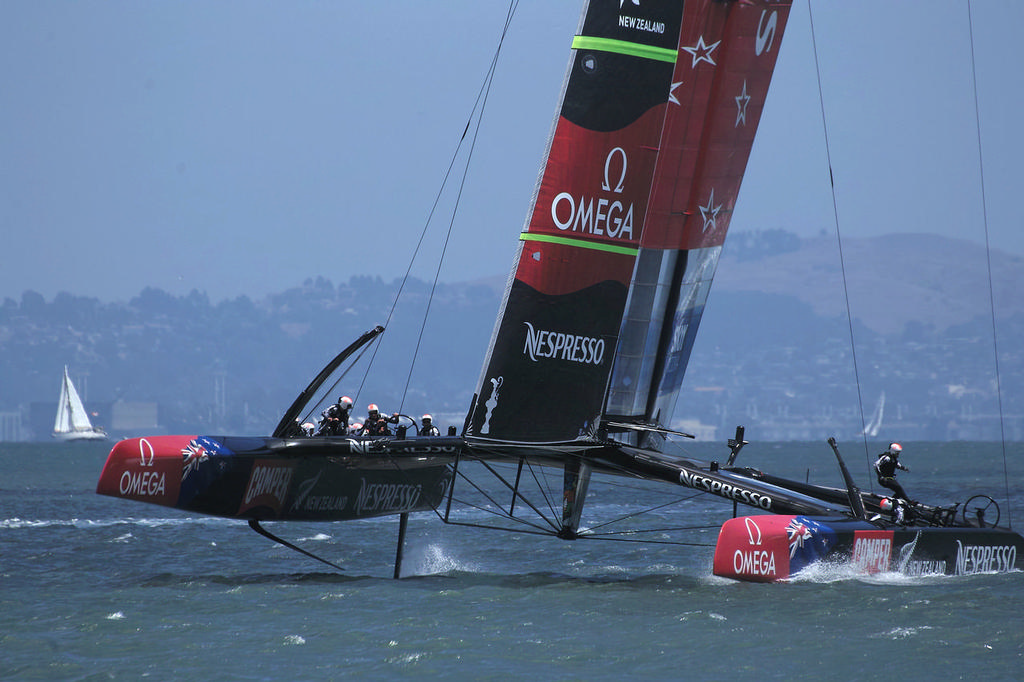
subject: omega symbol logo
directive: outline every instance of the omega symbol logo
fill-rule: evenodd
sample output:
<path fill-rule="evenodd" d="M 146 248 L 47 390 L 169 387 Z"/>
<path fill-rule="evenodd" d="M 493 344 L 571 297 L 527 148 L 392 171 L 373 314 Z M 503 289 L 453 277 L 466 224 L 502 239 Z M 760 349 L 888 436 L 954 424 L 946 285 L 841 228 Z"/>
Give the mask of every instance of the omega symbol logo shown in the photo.
<path fill-rule="evenodd" d="M 749 544 L 753 546 L 760 546 L 762 542 L 762 535 L 759 526 L 749 517 L 744 517 L 745 524 L 748 534 Z"/>
<path fill-rule="evenodd" d="M 609 152 L 604 165 L 604 180 L 602 186 L 603 191 L 612 191 L 620 194 L 623 190 L 627 167 L 627 161 L 626 152 L 620 147 L 616 147 Z M 613 158 L 621 155 L 621 172 L 619 176 L 618 181 L 614 189 L 611 188 L 610 176 L 611 172 Z"/>
<path fill-rule="evenodd" d="M 153 447 L 146 438 L 141 438 L 139 441 L 140 455 L 140 466 L 153 466 L 155 455 Z"/>

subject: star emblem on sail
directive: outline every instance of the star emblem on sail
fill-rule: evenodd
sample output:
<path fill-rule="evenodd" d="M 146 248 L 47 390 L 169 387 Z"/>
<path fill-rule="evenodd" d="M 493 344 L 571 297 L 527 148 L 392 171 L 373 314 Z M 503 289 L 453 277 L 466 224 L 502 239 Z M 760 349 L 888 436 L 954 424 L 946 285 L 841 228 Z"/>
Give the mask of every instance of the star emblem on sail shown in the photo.
<path fill-rule="evenodd" d="M 712 53 L 719 45 L 722 41 L 717 41 L 709 45 L 705 44 L 703 36 L 699 36 L 696 46 L 690 47 L 683 47 L 682 50 L 690 54 L 692 58 L 692 68 L 696 67 L 699 62 L 706 62 L 715 67 L 716 63 L 712 57 Z"/>
<path fill-rule="evenodd" d="M 668 98 L 668 102 L 673 104 L 680 105 L 680 101 L 676 98 L 675 93 L 676 89 L 682 85 L 682 82 L 676 82 L 671 84 L 670 92 Z"/>
<path fill-rule="evenodd" d="M 742 123 L 745 127 L 746 123 L 746 109 L 748 104 L 751 99 L 747 92 L 747 83 L 744 78 L 742 89 L 740 95 L 735 98 L 738 109 L 736 121 L 733 127 L 738 127 Z"/>
<path fill-rule="evenodd" d="M 704 222 L 702 232 L 707 232 L 710 228 L 713 232 L 716 228 L 716 222 L 718 214 L 721 208 L 721 204 L 714 205 L 714 188 L 712 188 L 707 205 L 698 207 Z"/>

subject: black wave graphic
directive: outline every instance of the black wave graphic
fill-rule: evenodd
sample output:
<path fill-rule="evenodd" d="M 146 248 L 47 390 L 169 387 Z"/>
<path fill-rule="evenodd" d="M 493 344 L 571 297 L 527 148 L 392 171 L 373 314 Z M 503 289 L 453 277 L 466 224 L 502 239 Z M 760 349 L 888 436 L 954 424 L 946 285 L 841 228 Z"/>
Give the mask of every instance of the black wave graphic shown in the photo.
<path fill-rule="evenodd" d="M 673 65 L 621 54 L 592 50 L 580 50 L 576 53 L 562 108 L 561 115 L 570 122 L 589 130 L 604 132 L 623 129 L 633 123 L 649 110 L 666 102 L 670 88 Z"/>

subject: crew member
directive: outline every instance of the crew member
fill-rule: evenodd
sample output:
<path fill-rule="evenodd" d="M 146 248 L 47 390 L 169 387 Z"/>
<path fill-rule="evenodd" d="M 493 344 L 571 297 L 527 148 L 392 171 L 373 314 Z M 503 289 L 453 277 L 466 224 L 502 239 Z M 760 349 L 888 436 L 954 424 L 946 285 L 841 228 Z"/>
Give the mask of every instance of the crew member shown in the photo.
<path fill-rule="evenodd" d="M 346 435 L 348 432 L 348 426 L 349 414 L 353 404 L 351 399 L 347 396 L 338 397 L 338 402 L 330 406 L 322 412 L 322 419 L 317 435 L 331 436 L 332 435 Z"/>
<path fill-rule="evenodd" d="M 295 438 L 312 435 L 312 431 L 307 432 L 306 427 L 309 424 L 302 424 L 299 419 L 296 419 L 285 431 L 284 437 L 289 438 Z"/>
<path fill-rule="evenodd" d="M 906 506 L 903 499 L 895 498 L 882 498 L 880 502 L 880 509 L 884 512 L 891 515 L 894 522 L 900 525 L 905 525 L 906 521 Z"/>
<path fill-rule="evenodd" d="M 388 436 L 393 435 L 387 423 L 398 423 L 399 419 L 398 413 L 394 413 L 391 417 L 385 417 L 380 414 L 377 404 L 368 404 L 368 415 L 363 425 L 362 435 L 373 436 Z"/>
<path fill-rule="evenodd" d="M 421 419 L 421 426 L 419 430 L 419 436 L 441 436 L 438 428 L 432 424 L 432 416 L 429 414 L 424 414 Z"/>
<path fill-rule="evenodd" d="M 877 475 L 877 480 L 880 485 L 893 491 L 894 497 L 904 501 L 910 500 L 895 477 L 896 469 L 909 472 L 909 468 L 902 465 L 898 459 L 902 449 L 900 443 L 891 443 L 887 451 L 880 454 L 874 465 Z"/>

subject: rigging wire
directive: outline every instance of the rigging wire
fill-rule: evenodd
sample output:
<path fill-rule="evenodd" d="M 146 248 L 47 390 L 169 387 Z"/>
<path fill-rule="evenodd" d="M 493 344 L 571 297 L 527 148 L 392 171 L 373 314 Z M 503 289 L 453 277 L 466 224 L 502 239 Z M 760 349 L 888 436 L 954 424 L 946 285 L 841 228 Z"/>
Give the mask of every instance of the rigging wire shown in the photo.
<path fill-rule="evenodd" d="M 662 504 L 648 507 L 644 509 L 629 513 L 600 524 L 594 525 L 587 528 L 588 533 L 592 533 L 594 530 L 618 523 L 679 504 L 689 501 L 707 493 L 700 491 L 690 495 L 671 500 Z M 682 529 L 707 528 L 707 526 L 680 528 Z M 644 532 L 655 532 L 653 531 L 641 531 Z M 640 531 L 631 531 L 634 532 L 642 532 Z"/>
<path fill-rule="evenodd" d="M 978 164 L 981 198 L 981 205 L 984 231 L 992 337 L 996 387 L 1003 463 L 1004 482 L 1007 504 L 1007 526 L 1012 528 L 1011 511 L 1006 442 L 998 349 L 991 253 L 987 213 L 987 201 L 985 189 L 985 179 L 976 70 L 975 51 L 971 2 L 968 0 L 967 5 L 969 35 L 971 51 L 971 73 L 973 90 L 978 156 Z"/>
<path fill-rule="evenodd" d="M 486 107 L 499 57 L 516 9 L 518 5 L 518 0 L 512 0 L 507 13 L 505 23 L 497 47 L 493 56 L 483 85 L 477 99 L 478 109 L 474 129 L 461 179 L 450 218 L 440 256 L 437 263 L 427 303 L 425 307 L 417 340 L 410 364 L 409 370 L 400 405 L 404 405 L 405 399 L 418 356 L 419 349 L 422 341 L 445 255 L 450 241 L 456 217 L 461 200 Z"/>
<path fill-rule="evenodd" d="M 999 364 L 998 339 L 995 309 L 990 240 L 987 213 L 987 199 L 985 190 L 983 153 L 980 120 L 971 1 L 967 0 L 967 6 L 971 59 L 971 70 L 977 141 L 979 175 L 985 243 L 992 338 L 1002 454 L 1005 492 L 1009 510 L 1009 484 L 1004 412 L 1001 387 L 1001 376 Z M 855 338 L 845 265 L 831 157 L 818 54 L 813 20 L 812 1 L 808 0 L 808 10 L 822 118 L 837 240 L 838 245 L 853 364 L 862 428 L 862 437 L 866 462 L 870 473 L 870 465 L 863 400 L 857 358 Z M 1012 520 L 1008 518 L 1008 525 L 1012 528 Z"/>
<path fill-rule="evenodd" d="M 861 421 L 861 433 L 863 442 L 865 461 L 870 475 L 871 465 L 866 430 L 866 424 L 861 384 L 857 359 L 855 337 L 843 249 L 832 163 L 819 59 L 813 20 L 812 1 L 808 0 L 808 12 L 818 89 L 826 156 L 828 167 L 836 237 L 838 245 L 840 265 L 851 349 L 851 354 Z"/>
<path fill-rule="evenodd" d="M 555 520 L 555 513 L 544 488 L 538 484 L 540 492 L 552 513 L 550 518 L 504 478 L 491 463 L 481 460 L 475 460 L 489 471 L 491 475 L 508 489 L 515 491 L 516 498 L 520 500 L 536 513 L 539 518 L 550 526 L 550 530 L 545 531 L 541 525 L 504 511 L 504 506 L 496 500 L 492 494 L 462 471 L 457 472 L 459 477 L 486 499 L 494 508 L 489 508 L 472 503 L 463 498 L 458 498 L 459 503 L 518 522 L 526 526 L 537 529 L 544 534 L 556 534 L 560 526 Z M 459 525 L 459 522 L 451 521 L 449 517 L 435 509 L 435 514 L 445 522 Z M 453 479 L 450 490 L 450 495 L 454 498 L 454 483 Z M 502 510 L 497 513 L 495 509 Z"/>
<path fill-rule="evenodd" d="M 384 325 L 386 329 L 394 314 L 429 229 L 471 128 L 474 132 L 462 172 L 462 177 L 451 214 L 441 253 L 428 297 L 402 395 L 398 411 L 403 412 L 404 404 L 429 315 L 430 309 L 454 225 L 455 219 L 468 173 L 470 164 L 499 57 L 517 7 L 520 0 L 511 0 L 498 43 L 481 86 L 429 212 L 399 288 L 394 297 Z M 363 375 L 357 394 L 362 391 L 380 347 L 378 343 Z"/>
<path fill-rule="evenodd" d="M 552 517 L 548 517 L 521 492 L 517 491 L 516 496 L 530 507 L 551 528 L 545 529 L 543 524 L 531 521 L 523 516 L 512 514 L 478 483 L 461 471 L 458 475 L 491 504 L 485 505 L 460 496 L 454 498 L 462 507 L 486 513 L 520 525 L 516 527 L 499 526 L 481 522 L 461 521 L 445 516 L 435 509 L 435 514 L 448 525 L 517 532 L 536 535 L 554 536 L 560 532 L 560 526 L 557 522 L 557 513 L 551 508 Z M 659 540 L 619 537 L 659 533 L 687 531 L 704 531 L 718 527 L 717 525 L 671 526 L 652 528 L 631 528 L 617 531 L 595 532 L 595 530 L 692 499 L 706 493 L 697 493 L 688 497 L 674 499 L 667 503 L 618 517 L 604 523 L 582 529 L 574 539 L 608 540 L 639 543 L 710 547 L 714 544 L 676 540 Z M 510 490 L 514 487 L 496 470 L 502 466 L 481 460 L 477 462 L 483 465 Z M 534 475 L 538 491 L 547 502 L 548 496 L 546 489 Z"/>
<path fill-rule="evenodd" d="M 481 459 L 470 459 L 486 470 L 519 500 L 535 513 L 540 522 L 533 521 L 519 514 L 514 514 L 490 492 L 459 467 L 456 475 L 485 500 L 477 502 L 464 495 L 455 496 L 452 489 L 451 498 L 466 510 L 482 512 L 517 524 L 526 534 L 557 535 L 562 529 L 558 520 L 560 516 L 554 502 L 561 490 L 561 480 L 551 481 L 547 474 L 550 467 L 529 462 L 525 463 L 534 485 L 528 493 L 519 485 L 513 485 L 500 470 L 513 468 L 512 463 L 492 462 Z M 671 526 L 651 528 L 636 527 L 598 532 L 601 529 L 692 500 L 708 493 L 696 492 L 687 496 L 674 496 L 666 502 L 619 515 L 592 526 L 582 528 L 574 538 L 627 541 L 651 544 L 668 544 L 694 546 L 715 546 L 705 543 L 674 540 L 655 540 L 619 537 L 683 531 L 706 531 L 719 525 Z M 435 515 L 448 525 L 500 530 L 514 530 L 508 527 L 479 522 L 457 520 L 435 508 Z M 646 488 L 595 478 L 590 487 L 603 483 L 619 490 L 625 489 L 646 490 Z M 532 500 L 532 495 L 540 496 L 536 504 Z"/>
<path fill-rule="evenodd" d="M 353 367 L 357 365 L 359 361 L 370 347 L 365 345 L 359 352 L 354 359 L 349 362 L 349 366 L 344 371 L 340 372 L 338 376 L 328 389 L 324 391 L 319 400 L 308 409 L 306 413 L 301 419 L 302 422 L 307 422 L 312 418 L 314 413 L 320 408 L 328 397 L 334 393 L 338 385 L 348 374 Z M 379 345 L 379 339 L 374 342 Z"/>

